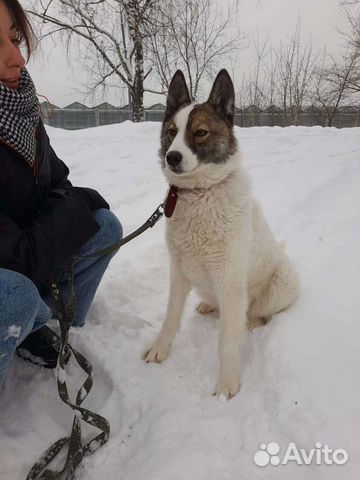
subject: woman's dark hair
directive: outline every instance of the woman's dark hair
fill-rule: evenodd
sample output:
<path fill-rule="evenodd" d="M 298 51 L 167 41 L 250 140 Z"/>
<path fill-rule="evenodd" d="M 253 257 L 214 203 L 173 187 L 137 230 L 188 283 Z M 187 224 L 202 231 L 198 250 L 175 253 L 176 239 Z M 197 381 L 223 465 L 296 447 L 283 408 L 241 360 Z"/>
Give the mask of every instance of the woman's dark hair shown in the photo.
<path fill-rule="evenodd" d="M 11 16 L 15 23 L 18 33 L 20 40 L 24 42 L 26 46 L 27 54 L 28 60 L 34 47 L 35 37 L 34 32 L 29 21 L 25 12 L 18 0 L 3 0 L 9 11 Z"/>

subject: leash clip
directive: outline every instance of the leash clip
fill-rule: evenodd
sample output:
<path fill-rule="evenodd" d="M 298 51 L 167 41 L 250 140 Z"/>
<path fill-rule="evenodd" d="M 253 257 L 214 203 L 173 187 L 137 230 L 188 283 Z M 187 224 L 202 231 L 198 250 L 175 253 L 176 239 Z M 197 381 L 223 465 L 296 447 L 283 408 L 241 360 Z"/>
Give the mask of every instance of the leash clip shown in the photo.
<path fill-rule="evenodd" d="M 151 227 L 152 227 L 160 220 L 164 213 L 164 203 L 161 203 L 156 210 L 151 216 L 148 221 L 150 226 Z"/>

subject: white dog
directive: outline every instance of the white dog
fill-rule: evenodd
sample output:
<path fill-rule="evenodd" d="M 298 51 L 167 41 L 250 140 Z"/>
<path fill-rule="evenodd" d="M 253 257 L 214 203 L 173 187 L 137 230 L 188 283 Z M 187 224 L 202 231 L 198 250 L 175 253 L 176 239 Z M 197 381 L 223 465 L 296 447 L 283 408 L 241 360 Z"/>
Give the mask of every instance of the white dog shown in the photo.
<path fill-rule="evenodd" d="M 252 197 L 248 176 L 240 165 L 240 155 L 233 130 L 234 108 L 234 88 L 227 70 L 221 70 L 214 83 L 209 99 L 204 104 L 192 104 L 183 73 L 178 70 L 172 79 L 169 89 L 165 116 L 162 128 L 160 153 L 164 173 L 171 187 L 166 206 L 167 224 L 167 242 L 171 261 L 170 276 L 170 293 L 165 321 L 156 342 L 144 355 L 145 362 L 161 362 L 166 359 L 179 326 L 186 298 L 192 287 L 196 289 L 202 300 L 197 309 L 201 314 L 218 310 L 220 315 L 220 372 L 216 393 L 231 398 L 239 391 L 241 381 L 240 354 L 241 339 L 246 331 L 247 321 L 250 328 L 264 324 L 272 315 L 282 311 L 295 302 L 299 292 L 299 283 L 296 271 L 281 247 L 275 240 L 263 215 L 261 208 Z"/>

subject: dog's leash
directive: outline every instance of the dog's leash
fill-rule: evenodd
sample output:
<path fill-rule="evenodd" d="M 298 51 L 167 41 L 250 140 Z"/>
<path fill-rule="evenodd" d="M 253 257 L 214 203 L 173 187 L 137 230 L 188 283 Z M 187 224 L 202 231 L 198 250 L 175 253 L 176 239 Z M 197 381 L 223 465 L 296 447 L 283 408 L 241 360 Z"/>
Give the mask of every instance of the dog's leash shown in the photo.
<path fill-rule="evenodd" d="M 170 186 L 165 202 L 161 203 L 155 211 L 143 225 L 133 232 L 124 238 L 117 242 L 103 249 L 96 252 L 96 253 L 84 256 L 73 256 L 72 258 L 75 260 L 80 259 L 101 257 L 117 251 L 124 245 L 135 238 L 140 235 L 148 229 L 153 227 L 161 218 L 165 214 L 166 218 L 170 218 L 174 212 L 177 201 L 178 195 L 178 187 L 171 185 Z"/>
<path fill-rule="evenodd" d="M 26 480 L 72 480 L 76 469 L 85 456 L 91 455 L 108 441 L 110 433 L 110 425 L 107 419 L 81 406 L 93 386 L 92 365 L 85 357 L 68 343 L 69 333 L 76 307 L 76 298 L 74 284 L 74 276 L 73 267 L 76 260 L 87 258 L 102 257 L 116 252 L 124 245 L 155 225 L 160 220 L 162 216 L 171 217 L 174 211 L 177 200 L 177 187 L 170 186 L 166 200 L 161 204 L 142 226 L 121 240 L 93 254 L 82 256 L 74 256 L 68 264 L 66 271 L 70 288 L 66 306 L 61 290 L 60 282 L 54 281 L 50 282 L 50 289 L 56 313 L 59 321 L 61 340 L 61 346 L 57 363 L 56 374 L 58 390 L 61 400 L 73 410 L 74 414 L 72 429 L 70 436 L 61 438 L 48 448 L 31 469 Z M 70 401 L 66 380 L 65 364 L 69 349 L 73 354 L 77 363 L 87 375 L 86 379 L 77 394 L 75 402 Z M 99 429 L 101 433 L 82 446 L 81 439 L 81 428 L 80 419 L 90 425 Z M 47 467 L 62 449 L 65 445 L 69 445 L 64 467 L 59 471 L 50 470 Z"/>

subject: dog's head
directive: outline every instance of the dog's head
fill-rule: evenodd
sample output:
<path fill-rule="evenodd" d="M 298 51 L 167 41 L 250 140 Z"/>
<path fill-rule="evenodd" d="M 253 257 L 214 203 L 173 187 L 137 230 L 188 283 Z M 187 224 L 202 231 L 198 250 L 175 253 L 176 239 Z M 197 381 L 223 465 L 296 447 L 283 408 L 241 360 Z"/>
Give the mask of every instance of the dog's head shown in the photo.
<path fill-rule="evenodd" d="M 234 110 L 234 102 L 235 98 L 233 84 L 227 70 L 221 70 L 215 80 L 209 98 L 205 103 L 199 104 L 192 103 L 183 73 L 179 69 L 175 74 L 169 86 L 165 116 L 162 127 L 160 155 L 165 175 L 170 183 L 189 188 L 204 187 L 222 180 L 228 168 L 224 168 L 230 161 L 237 150 L 237 143 L 233 132 Z"/>

